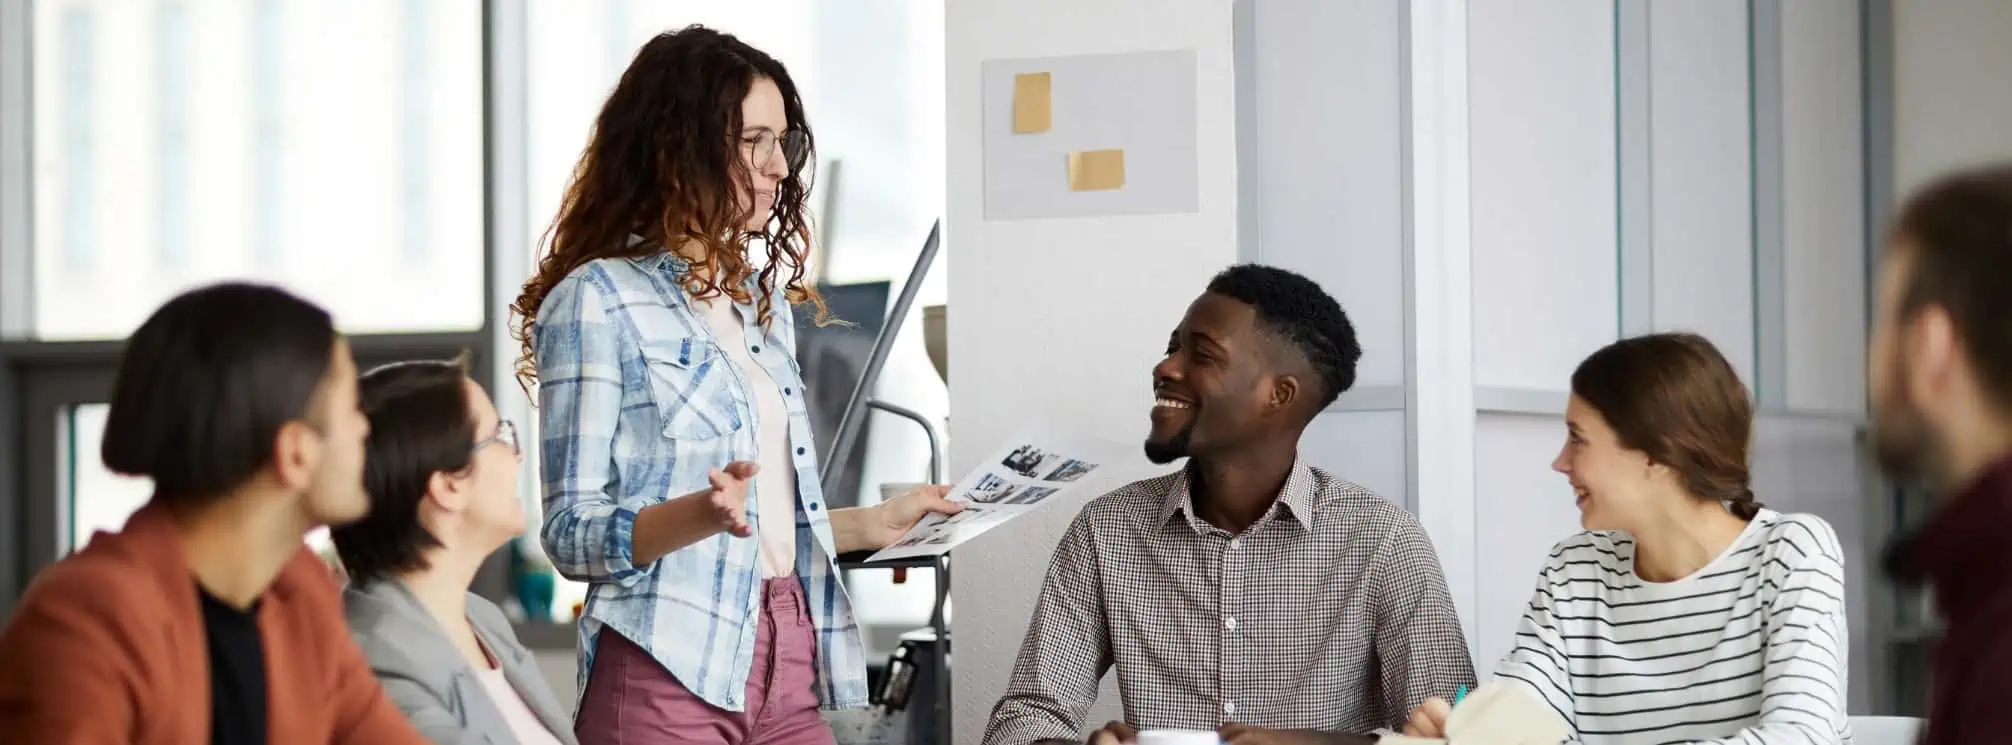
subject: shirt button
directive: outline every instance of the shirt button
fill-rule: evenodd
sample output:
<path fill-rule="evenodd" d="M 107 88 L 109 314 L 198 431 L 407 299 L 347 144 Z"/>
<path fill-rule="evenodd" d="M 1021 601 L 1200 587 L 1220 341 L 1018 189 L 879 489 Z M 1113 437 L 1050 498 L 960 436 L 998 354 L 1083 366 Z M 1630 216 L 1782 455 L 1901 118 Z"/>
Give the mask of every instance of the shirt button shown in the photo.
<path fill-rule="evenodd" d="M 1226 617 L 1225 622 L 1225 627 L 1230 630 L 1235 630 L 1238 626 L 1236 619 L 1232 617 Z"/>
<path fill-rule="evenodd" d="M 787 387 L 782 390 L 785 396 L 793 395 L 793 389 Z"/>
<path fill-rule="evenodd" d="M 753 345 L 755 346 L 751 346 L 751 352 L 755 354 L 760 354 L 761 348 L 757 345 Z"/>
<path fill-rule="evenodd" d="M 1236 711 L 1236 705 L 1232 702 L 1226 702 L 1223 708 L 1225 715 L 1235 715 Z"/>
<path fill-rule="evenodd" d="M 806 449 L 802 447 L 798 447 L 796 450 L 796 454 L 800 456 L 805 454 Z"/>
<path fill-rule="evenodd" d="M 813 502 L 808 504 L 808 509 L 812 511 L 817 511 L 819 508 L 819 503 Z"/>
<path fill-rule="evenodd" d="M 1229 541 L 1229 548 L 1232 550 L 1236 550 L 1240 548 L 1240 539 L 1234 538 Z"/>

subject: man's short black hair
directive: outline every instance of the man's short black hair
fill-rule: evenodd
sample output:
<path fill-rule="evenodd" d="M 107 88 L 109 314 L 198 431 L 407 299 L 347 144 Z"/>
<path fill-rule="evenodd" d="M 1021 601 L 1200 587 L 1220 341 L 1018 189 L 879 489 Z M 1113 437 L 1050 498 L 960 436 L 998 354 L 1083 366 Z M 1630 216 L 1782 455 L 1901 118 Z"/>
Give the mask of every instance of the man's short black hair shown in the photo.
<path fill-rule="evenodd" d="M 171 299 L 146 320 L 125 343 L 111 395 L 101 448 L 102 463 L 112 472 L 152 479 L 156 502 L 199 503 L 219 497 L 244 484 L 272 461 L 277 434 L 287 422 L 302 420 L 320 427 L 317 403 L 329 374 L 338 337 L 330 315 L 320 307 L 276 287 L 231 281 L 195 289 Z"/>
<path fill-rule="evenodd" d="M 361 520 L 331 529 L 331 539 L 351 580 L 360 584 L 380 580 L 397 573 L 425 568 L 424 552 L 442 543 L 419 522 L 419 508 L 434 473 L 460 473 L 471 465 L 477 427 L 465 384 L 469 372 L 465 358 L 453 360 L 404 362 L 378 367 L 364 374 L 359 381 L 359 401 L 371 427 L 366 444 L 364 484 L 371 501 L 369 512 Z"/>
<path fill-rule="evenodd" d="M 1311 279 L 1285 269 L 1257 264 L 1240 264 L 1225 270 L 1212 279 L 1207 291 L 1238 300 L 1254 307 L 1261 327 L 1287 343 L 1303 355 L 1320 377 L 1319 406 L 1316 411 L 1324 409 L 1353 385 L 1361 349 L 1350 321 L 1338 302 Z"/>

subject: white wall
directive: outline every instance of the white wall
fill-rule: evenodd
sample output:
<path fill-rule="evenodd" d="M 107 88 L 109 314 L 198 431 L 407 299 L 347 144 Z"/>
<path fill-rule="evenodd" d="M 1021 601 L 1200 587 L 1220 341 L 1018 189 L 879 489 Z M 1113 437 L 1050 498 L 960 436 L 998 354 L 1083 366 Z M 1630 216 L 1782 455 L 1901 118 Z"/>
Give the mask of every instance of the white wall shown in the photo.
<path fill-rule="evenodd" d="M 1816 512 L 1832 522 L 1849 548 L 1855 625 L 1864 625 L 1864 565 L 1876 538 L 1864 535 L 1853 434 L 1863 397 L 1864 286 L 1857 14 L 1849 6 L 1784 2 L 1779 23 L 1755 28 L 1745 1 L 1524 4 L 1503 0 L 1412 4 L 1409 26 L 1398 24 L 1395 6 L 1266 0 L 1256 4 L 1245 131 L 1268 135 L 1244 148 L 1246 256 L 1307 271 L 1335 291 L 1364 330 L 1365 358 L 1452 343 L 1452 356 L 1415 355 L 1395 410 L 1334 412 L 1323 416 L 1302 446 L 1311 458 L 1358 480 L 1396 483 L 1393 464 L 1411 446 L 1406 477 L 1417 490 L 1400 495 L 1431 529 L 1482 670 L 1504 652 L 1546 550 L 1580 526 L 1564 480 L 1548 467 L 1563 439 L 1562 409 L 1571 371 L 1587 353 L 1631 330 L 1696 330 L 1716 342 L 1752 387 L 1767 360 L 1784 388 L 1768 405 L 1753 458 L 1760 498 L 1779 508 Z M 1384 52 L 1408 26 L 1412 53 L 1466 54 L 1464 91 L 1438 71 L 1406 81 Z M 1430 438 L 1404 421 L 1442 416 L 1429 407 L 1458 396 L 1461 375 L 1446 375 L 1443 366 L 1464 367 L 1473 390 L 1465 437 Z M 1444 147 L 1426 116 L 1461 116 L 1446 95 L 1465 105 L 1465 182 L 1424 161 Z M 1309 117 L 1334 116 L 1335 101 L 1361 102 L 1334 137 L 1270 144 Z M 1457 328 L 1389 322 L 1390 312 L 1424 313 L 1436 306 L 1470 314 L 1472 342 L 1462 350 Z M 1465 207 L 1467 241 L 1403 239 L 1449 229 L 1453 215 L 1403 209 L 1407 188 L 1413 200 Z M 1424 17 L 1464 6 L 1466 36 L 1451 47 Z M 1450 249 L 1470 260 L 1467 292 L 1435 276 Z M 1763 63 L 1779 69 L 1779 86 L 1751 86 L 1750 33 Z M 1389 169 L 1390 140 L 1407 131 L 1417 154 Z M 1761 355 L 1763 308 L 1775 313 L 1777 348 Z M 1756 240 L 1763 216 L 1779 225 L 1779 238 Z M 1778 187 L 1754 177 L 1762 166 L 1779 169 Z M 1398 97 L 1395 126 L 1376 109 Z M 1779 121 L 1775 140 L 1753 137 L 1769 121 Z M 1427 478 L 1466 468 L 1467 481 Z M 1377 338 L 1394 324 L 1411 338 Z M 1772 275 L 1756 271 L 1763 258 L 1780 264 Z"/>
<path fill-rule="evenodd" d="M 2005 82 L 2012 69 L 2012 4 L 2000 0 L 1893 1 L 1894 85 L 1894 163 L 1897 194 L 1902 196 L 1940 172 L 1988 160 L 2012 159 L 2012 96 L 2005 95 Z"/>
<path fill-rule="evenodd" d="M 1748 103 L 1747 0 L 1698 0 L 1680 3 L 1649 3 L 1649 144 L 1651 264 L 1651 320 L 1656 328 L 1696 331 L 1712 339 L 1746 381 L 1755 381 L 1754 253 L 1751 132 L 1753 119 Z"/>
<path fill-rule="evenodd" d="M 1240 103 L 1257 116 L 1239 134 L 1245 148 L 1239 172 L 1245 189 L 1255 188 L 1256 199 L 1245 200 L 1243 259 L 1286 267 L 1319 281 L 1348 311 L 1364 351 L 1358 370 L 1358 387 L 1401 386 L 1404 381 L 1404 265 L 1401 250 L 1404 238 L 1402 135 L 1399 45 L 1399 1 L 1266 0 L 1255 4 L 1250 31 L 1263 43 L 1248 56 L 1250 85 Z M 1322 188 L 1304 188 L 1310 177 L 1320 178 Z"/>
<path fill-rule="evenodd" d="M 952 366 L 964 376 L 950 398 L 961 437 L 952 464 L 960 469 L 1028 411 L 1050 411 L 1094 433 L 1135 440 L 1158 341 L 1211 271 L 1239 257 L 1294 268 L 1324 283 L 1353 316 L 1365 348 L 1361 385 L 1316 422 L 1301 445 L 1307 457 L 1418 511 L 1433 536 L 1482 670 L 1501 654 L 1546 548 L 1579 528 L 1564 481 L 1548 467 L 1562 439 L 1562 407 L 1572 367 L 1624 329 L 1694 329 L 1715 340 L 1748 381 L 1777 374 L 1783 389 L 1763 419 L 1754 455 L 1757 493 L 1774 507 L 1823 514 L 1845 539 L 1855 585 L 1863 583 L 1874 539 L 1863 534 L 1854 432 L 1861 410 L 1864 297 L 1857 9 L 1853 6 L 1786 2 L 1755 44 L 1780 85 L 1750 89 L 1750 9 L 1732 0 L 1690 3 L 1324 2 L 1305 0 L 1193 3 L 1194 17 L 1141 1 L 1106 4 L 1091 17 L 1050 22 L 1051 4 L 989 0 L 952 5 L 948 13 L 950 241 L 961 250 L 952 265 Z M 1198 215 L 994 223 L 980 219 L 978 91 L 953 85 L 974 79 L 982 58 L 1187 47 L 1201 52 L 1202 212 Z M 1068 515 L 1060 508 L 962 550 L 958 652 L 959 741 L 976 737 L 1011 665 L 1043 562 Z M 1038 271 L 1057 298 L 1097 286 L 1096 324 L 1074 311 L 1011 302 L 1038 272 L 1016 268 L 1026 256 L 1073 259 L 1070 272 Z M 1778 121 L 1779 138 L 1753 138 L 1755 122 Z M 1853 625 L 1864 626 L 1864 592 L 1853 591 Z M 1219 191 L 1224 178 L 1240 178 L 1237 200 Z M 1026 327 L 1057 330 L 1028 339 Z"/>
<path fill-rule="evenodd" d="M 1563 477 L 1549 469 L 1564 440 L 1564 420 L 1561 414 L 1485 413 L 1477 416 L 1474 447 L 1476 482 L 1476 523 L 1490 527 L 1478 535 L 1472 554 L 1484 559 L 1475 612 L 1462 619 L 1479 639 L 1472 649 L 1480 675 L 1489 675 L 1494 665 L 1512 646 L 1514 629 L 1535 585 L 1537 574 L 1553 545 L 1580 530 L 1578 509 Z"/>
<path fill-rule="evenodd" d="M 1478 0 L 1468 3 L 1471 145 L 1473 367 L 1476 386 L 1561 391 L 1574 365 L 1617 334 L 1617 222 L 1613 4 L 1599 1 L 1533 5 L 1512 0 Z"/>
<path fill-rule="evenodd" d="M 1867 523 L 1866 480 L 1873 477 L 1856 439 L 1864 414 L 1867 299 L 1865 200 L 1860 24 L 1858 13 L 1820 3 L 1780 2 L 1779 62 L 1782 84 L 1775 106 L 1781 121 L 1780 151 L 1773 155 L 1781 173 L 1779 209 L 1781 274 L 1778 285 L 1759 297 L 1780 306 L 1779 398 L 1764 400 L 1753 443 L 1754 491 L 1761 501 L 1781 511 L 1815 513 L 1830 522 L 1845 551 L 1851 663 L 1849 700 L 1855 712 L 1867 713 L 1875 695 L 1870 588 L 1881 577 L 1876 565 L 1887 537 Z"/>
<path fill-rule="evenodd" d="M 1037 415 L 1095 436 L 1136 443 L 1143 437 L 1150 397 L 1149 370 L 1161 355 L 1166 335 L 1211 275 L 1236 259 L 1236 175 L 1230 3 L 1214 0 L 1128 0 L 1084 4 L 1059 0 L 965 0 L 945 7 L 947 219 L 949 311 L 953 472 L 962 472 L 1028 418 Z M 989 222 L 983 216 L 980 65 L 983 60 L 1191 48 L 1196 54 L 1198 209 L 1197 213 Z M 975 742 L 1005 683 L 1052 548 L 1076 506 L 1056 505 L 1007 525 L 958 550 L 953 595 L 958 610 L 955 685 L 957 742 Z"/>
<path fill-rule="evenodd" d="M 1407 437 L 1402 398 L 1407 366 L 1404 338 L 1407 296 L 1403 253 L 1404 226 L 1401 96 L 1399 31 L 1400 7 L 1397 0 L 1339 3 L 1323 0 L 1270 0 L 1245 6 L 1243 29 L 1262 44 L 1240 50 L 1240 189 L 1244 192 L 1239 259 L 1287 267 L 1313 278 L 1337 298 L 1349 314 L 1363 349 L 1355 390 L 1311 425 L 1300 446 L 1308 461 L 1333 470 L 1399 504 L 1408 504 Z M 1320 174 L 1323 188 L 1303 188 L 1310 174 Z M 1319 95 L 1312 95 L 1304 80 L 1319 80 Z"/>
<path fill-rule="evenodd" d="M 1797 30 L 1781 38 L 1782 92 L 1782 151 L 1784 303 L 1788 310 L 1825 309 L 1825 313 L 1791 312 L 1785 314 L 1786 408 L 1797 411 L 1834 413 L 1854 419 L 1863 415 L 1865 397 L 1864 362 L 1866 337 L 1863 327 L 1840 320 L 1866 317 L 1868 293 L 1862 248 L 1865 244 L 1864 100 L 1856 71 L 1861 67 L 1860 20 L 1856 13 L 1836 12 L 1822 3 L 1782 3 L 1782 28 Z M 2005 125 L 2007 152 L 2012 152 L 2012 117 Z M 2012 73 L 2012 57 L 2002 69 Z M 2012 38 L 2012 23 L 2005 38 Z"/>

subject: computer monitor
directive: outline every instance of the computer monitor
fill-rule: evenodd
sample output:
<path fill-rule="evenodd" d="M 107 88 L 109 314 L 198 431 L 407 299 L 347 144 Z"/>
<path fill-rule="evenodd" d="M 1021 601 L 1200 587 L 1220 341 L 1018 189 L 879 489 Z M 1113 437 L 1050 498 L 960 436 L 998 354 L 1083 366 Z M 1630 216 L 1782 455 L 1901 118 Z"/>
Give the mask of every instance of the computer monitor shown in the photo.
<path fill-rule="evenodd" d="M 893 283 L 884 281 L 818 286 L 833 317 L 848 323 L 820 327 L 811 321 L 809 307 L 797 306 L 797 358 L 803 372 L 806 397 L 818 458 L 827 458 L 851 396 L 867 366 L 873 345 L 885 323 Z M 832 509 L 859 505 L 861 492 L 861 477 L 872 421 L 870 411 L 860 410 L 859 432 L 842 473 L 835 474 L 824 497 Z"/>

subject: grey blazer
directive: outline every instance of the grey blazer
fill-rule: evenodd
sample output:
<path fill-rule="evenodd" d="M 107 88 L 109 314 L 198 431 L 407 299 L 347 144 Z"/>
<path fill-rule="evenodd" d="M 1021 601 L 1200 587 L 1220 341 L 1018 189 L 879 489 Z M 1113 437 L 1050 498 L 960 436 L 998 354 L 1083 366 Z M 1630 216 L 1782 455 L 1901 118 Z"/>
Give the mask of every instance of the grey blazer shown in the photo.
<path fill-rule="evenodd" d="M 437 743 L 460 745 L 509 745 L 519 742 L 490 695 L 450 638 L 401 581 L 389 580 L 344 589 L 346 622 L 391 700 L 423 734 Z M 466 611 L 476 634 L 496 659 L 508 682 L 555 738 L 568 745 L 576 745 L 571 722 L 548 689 L 530 653 L 517 640 L 505 615 L 492 603 L 471 593 Z"/>

